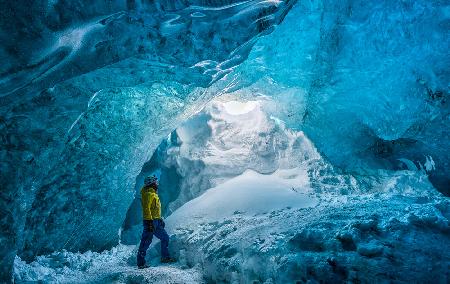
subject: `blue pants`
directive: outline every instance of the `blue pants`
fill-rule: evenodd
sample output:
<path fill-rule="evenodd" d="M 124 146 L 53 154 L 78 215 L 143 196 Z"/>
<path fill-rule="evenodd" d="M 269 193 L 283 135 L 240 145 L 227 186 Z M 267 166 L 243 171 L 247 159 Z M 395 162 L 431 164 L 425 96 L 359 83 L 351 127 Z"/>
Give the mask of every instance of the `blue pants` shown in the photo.
<path fill-rule="evenodd" d="M 168 245 L 169 243 L 169 237 L 167 233 L 164 228 L 164 224 L 162 220 L 143 220 L 143 231 L 139 247 L 137 258 L 137 265 L 140 266 L 145 265 L 145 259 L 146 253 L 152 241 L 153 235 L 154 235 L 160 240 L 161 244 L 161 254 L 163 258 L 169 257 Z M 153 224 L 154 229 L 153 232 L 150 228 L 150 224 Z"/>

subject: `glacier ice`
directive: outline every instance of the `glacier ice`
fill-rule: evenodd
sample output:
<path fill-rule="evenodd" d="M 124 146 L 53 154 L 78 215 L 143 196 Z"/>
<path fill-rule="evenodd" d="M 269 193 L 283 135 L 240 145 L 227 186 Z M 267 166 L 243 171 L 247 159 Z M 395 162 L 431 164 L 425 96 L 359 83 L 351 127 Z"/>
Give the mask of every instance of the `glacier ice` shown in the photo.
<path fill-rule="evenodd" d="M 111 248 L 119 242 L 118 229 L 130 225 L 121 235 L 133 234 L 133 196 L 140 177 L 156 163 L 149 162 L 155 149 L 172 131 L 171 140 L 157 150 L 170 170 L 162 173 L 175 181 L 168 189 L 166 213 L 170 213 L 229 179 L 238 178 L 248 169 L 271 175 L 282 165 L 281 155 L 301 158 L 293 163 L 308 161 L 306 173 L 314 194 L 326 197 L 329 192 L 339 192 L 348 203 L 330 200 L 321 202 L 317 210 L 334 222 L 330 231 L 355 222 L 355 214 L 341 222 L 333 218 L 333 211 L 345 213 L 366 206 L 368 212 L 391 216 L 394 220 L 379 218 L 380 233 L 390 236 L 377 239 L 370 233 L 348 253 L 326 263 L 336 271 L 343 271 L 341 261 L 355 262 L 362 259 L 351 257 L 360 253 L 368 258 L 367 267 L 375 267 L 391 248 L 386 243 L 392 234 L 406 235 L 403 241 L 413 247 L 414 233 L 423 243 L 430 238 L 438 238 L 436 242 L 415 253 L 418 267 L 427 262 L 427 269 L 437 274 L 448 261 L 448 254 L 436 259 L 438 244 L 444 244 L 448 217 L 446 198 L 434 190 L 428 182 L 447 196 L 450 188 L 449 123 L 449 59 L 448 52 L 449 4 L 445 1 L 408 0 L 400 1 L 321 0 L 275 1 L 198 0 L 154 1 L 3 1 L 0 5 L 0 101 L 1 156 L 0 233 L 0 279 L 10 279 L 13 261 L 24 267 L 38 255 L 48 255 L 55 251 L 100 251 Z M 271 101 L 264 105 L 266 128 L 262 137 L 246 137 L 249 133 L 239 132 L 215 141 L 220 162 L 194 159 L 196 154 L 207 158 L 205 146 L 189 140 L 188 133 L 174 132 L 190 126 L 178 127 L 218 95 L 226 100 Z M 268 282 L 286 280 L 252 270 L 244 277 L 237 271 L 228 270 L 233 264 L 219 257 L 211 263 L 211 272 L 224 264 L 223 274 L 209 274 L 221 280 L 251 279 L 255 275 L 263 275 Z M 297 239 L 309 239 L 325 228 L 301 213 L 287 216 L 280 212 L 298 231 Z M 317 265 L 312 269 L 289 258 L 279 270 L 288 272 L 297 269 L 307 275 L 324 265 L 324 260 L 316 255 L 318 248 L 334 246 L 327 242 L 300 249 L 314 252 L 307 256 Z M 240 135 L 260 144 L 237 153 L 231 139 Z M 227 133 L 223 119 L 194 116 L 200 124 L 210 120 L 220 132 Z M 228 111 L 235 115 L 259 110 L 228 104 Z M 348 271 L 347 277 L 371 277 L 381 269 L 362 272 Z M 413 281 L 420 271 L 400 276 L 387 267 L 385 274 Z M 316 229 L 302 233 L 303 225 L 294 226 L 300 217 Z M 342 232 L 341 245 L 353 247 L 348 237 L 352 232 Z M 211 227 L 203 226 L 191 234 L 200 234 L 199 243 Z M 280 253 L 291 246 L 282 242 L 273 248 Z M 191 232 L 180 236 L 179 244 L 184 245 Z M 244 267 L 249 268 L 260 259 L 250 258 Z M 252 160 L 244 157 L 252 153 L 264 158 Z M 297 147 L 313 157 L 301 157 Z M 432 251 L 421 263 L 422 251 Z M 210 133 L 212 139 L 220 138 L 220 133 Z M 226 222 L 239 222 L 233 216 Z M 394 247 L 405 248 L 399 243 L 393 242 Z M 175 170 L 185 169 L 181 177 Z M 291 237 L 279 236 L 285 242 Z M 259 221 L 249 217 L 248 223 Z M 192 249 L 204 249 L 195 244 Z M 186 252 L 190 262 L 191 250 Z"/>

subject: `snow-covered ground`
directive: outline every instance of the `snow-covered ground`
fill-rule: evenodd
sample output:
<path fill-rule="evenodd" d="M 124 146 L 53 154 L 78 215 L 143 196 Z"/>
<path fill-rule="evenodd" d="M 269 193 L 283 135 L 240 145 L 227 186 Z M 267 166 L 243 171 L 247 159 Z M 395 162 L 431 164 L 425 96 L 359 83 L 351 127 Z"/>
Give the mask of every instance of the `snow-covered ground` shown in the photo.
<path fill-rule="evenodd" d="M 65 251 L 60 252 L 56 252 L 50 255 L 38 257 L 34 262 L 27 264 L 18 257 L 16 257 L 14 270 L 16 283 L 25 283 L 41 281 L 45 283 L 157 283 L 166 284 L 170 283 L 189 284 L 203 283 L 203 278 L 201 272 L 198 267 L 183 269 L 176 265 L 168 265 L 146 268 L 148 269 L 137 269 L 135 260 L 136 254 L 136 246 L 119 245 L 113 249 L 99 253 L 92 252 L 78 253 L 73 253 Z"/>

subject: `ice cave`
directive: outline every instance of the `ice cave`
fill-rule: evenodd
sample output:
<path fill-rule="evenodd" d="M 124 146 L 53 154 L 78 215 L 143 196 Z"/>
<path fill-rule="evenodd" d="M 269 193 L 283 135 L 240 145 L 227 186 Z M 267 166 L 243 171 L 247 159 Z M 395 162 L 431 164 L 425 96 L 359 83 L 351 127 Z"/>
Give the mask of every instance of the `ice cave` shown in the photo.
<path fill-rule="evenodd" d="M 0 283 L 281 283 L 450 283 L 450 1 L 442 0 L 16 0 L 0 1 L 0 162 Z M 152 175 L 159 181 L 157 193 L 174 263 L 160 263 L 160 243 L 155 237 L 144 258 L 149 267 L 141 269 L 136 259 L 143 229 L 143 186 Z"/>

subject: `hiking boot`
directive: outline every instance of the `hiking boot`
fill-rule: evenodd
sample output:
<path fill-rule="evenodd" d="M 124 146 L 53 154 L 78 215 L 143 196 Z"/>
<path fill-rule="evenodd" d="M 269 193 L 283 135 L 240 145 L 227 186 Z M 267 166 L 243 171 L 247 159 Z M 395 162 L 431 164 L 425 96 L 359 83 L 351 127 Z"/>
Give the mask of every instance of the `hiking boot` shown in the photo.
<path fill-rule="evenodd" d="M 177 261 L 173 258 L 169 257 L 163 257 L 165 258 L 161 258 L 161 263 L 173 263 Z"/>
<path fill-rule="evenodd" d="M 139 266 L 138 265 L 138 269 L 143 269 L 151 267 L 150 266 L 146 264 L 143 265 Z"/>

